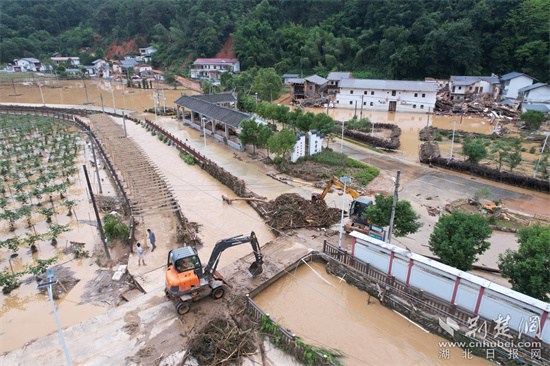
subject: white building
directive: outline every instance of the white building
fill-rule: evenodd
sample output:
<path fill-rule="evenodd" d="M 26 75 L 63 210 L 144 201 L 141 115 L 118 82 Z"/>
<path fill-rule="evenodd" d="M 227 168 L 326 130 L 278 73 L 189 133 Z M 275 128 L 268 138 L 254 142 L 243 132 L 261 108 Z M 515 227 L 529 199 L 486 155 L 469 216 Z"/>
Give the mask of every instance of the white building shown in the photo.
<path fill-rule="evenodd" d="M 191 78 L 198 79 L 212 79 L 219 80 L 219 74 L 223 72 L 227 72 L 240 73 L 240 64 L 238 59 L 217 58 L 198 58 L 190 67 L 190 74 Z"/>
<path fill-rule="evenodd" d="M 500 82 L 498 77 L 494 74 L 491 76 L 451 76 L 449 84 L 449 88 L 451 95 L 451 100 L 456 101 L 463 101 L 466 96 L 475 95 L 490 94 L 495 100 L 500 93 Z"/>
<path fill-rule="evenodd" d="M 68 63 L 70 62 L 73 66 L 77 66 L 80 65 L 80 58 L 78 57 L 51 57 L 52 62 L 57 65 L 61 64 L 62 63 Z"/>
<path fill-rule="evenodd" d="M 391 80 L 359 79 L 344 79 L 339 82 L 340 91 L 336 96 L 335 108 L 361 108 L 369 110 L 379 110 L 405 112 L 419 112 L 427 113 L 435 107 L 437 87 L 435 82 Z"/>
<path fill-rule="evenodd" d="M 533 103 L 546 103 L 550 104 L 550 85 L 543 83 L 538 83 L 533 85 L 524 87 L 520 89 L 518 93 L 524 102 Z"/>
<path fill-rule="evenodd" d="M 110 69 L 109 64 L 106 60 L 98 59 L 92 62 L 92 63 L 95 69 L 95 74 L 100 77 L 105 78 L 109 78 L 110 76 Z"/>
<path fill-rule="evenodd" d="M 512 99 L 516 99 L 519 97 L 518 93 L 519 89 L 532 85 L 537 80 L 523 73 L 512 72 L 502 76 L 500 79 L 502 87 L 502 99 L 510 98 Z"/>
<path fill-rule="evenodd" d="M 15 59 L 14 62 L 14 68 L 15 72 L 40 72 L 41 64 L 41 63 L 38 59 L 32 58 L 23 58 L 19 59 Z"/>

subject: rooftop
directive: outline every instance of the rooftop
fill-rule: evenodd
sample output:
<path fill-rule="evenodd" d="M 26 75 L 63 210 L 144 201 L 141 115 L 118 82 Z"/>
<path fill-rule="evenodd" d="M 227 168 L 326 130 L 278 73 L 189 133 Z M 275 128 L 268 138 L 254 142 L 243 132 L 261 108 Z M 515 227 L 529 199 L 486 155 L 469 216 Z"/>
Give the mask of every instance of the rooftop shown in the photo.
<path fill-rule="evenodd" d="M 232 58 L 199 58 L 195 60 L 194 64 L 210 64 L 229 63 L 234 63 L 238 62 L 238 59 Z"/>
<path fill-rule="evenodd" d="M 319 85 L 323 85 L 327 83 L 328 81 L 328 80 L 317 75 L 311 75 L 313 76 L 306 77 L 305 80 L 312 83 Z"/>
<path fill-rule="evenodd" d="M 496 76 L 451 76 L 451 82 L 455 85 L 471 85 L 477 82 L 482 80 L 492 84 L 498 84 L 500 79 Z"/>
<path fill-rule="evenodd" d="M 342 79 L 339 85 L 341 88 L 364 89 L 391 90 L 420 91 L 437 92 L 437 84 L 433 82 L 417 81 L 389 80 L 369 79 Z"/>
<path fill-rule="evenodd" d="M 330 72 L 327 77 L 328 80 L 340 80 L 350 78 L 352 77 L 351 72 Z"/>
<path fill-rule="evenodd" d="M 250 119 L 251 115 L 214 104 L 193 96 L 188 96 L 185 94 L 173 102 L 178 105 L 191 110 L 205 116 L 205 117 L 213 119 L 222 123 L 226 123 L 235 128 L 238 128 L 241 122 L 246 119 Z"/>
<path fill-rule="evenodd" d="M 235 102 L 238 100 L 237 99 L 233 93 L 234 92 L 229 92 L 229 93 L 207 94 L 193 95 L 193 98 L 199 99 L 210 103 L 215 103 L 213 104 L 220 103 Z"/>
<path fill-rule="evenodd" d="M 501 76 L 501 78 L 500 79 L 505 81 L 508 80 L 521 76 L 525 76 L 534 80 L 538 80 L 526 74 L 517 72 L 512 72 Z"/>
<path fill-rule="evenodd" d="M 519 91 L 524 92 L 528 91 L 542 87 L 549 87 L 548 84 L 544 83 L 535 83 L 537 84 L 530 85 L 519 89 Z"/>

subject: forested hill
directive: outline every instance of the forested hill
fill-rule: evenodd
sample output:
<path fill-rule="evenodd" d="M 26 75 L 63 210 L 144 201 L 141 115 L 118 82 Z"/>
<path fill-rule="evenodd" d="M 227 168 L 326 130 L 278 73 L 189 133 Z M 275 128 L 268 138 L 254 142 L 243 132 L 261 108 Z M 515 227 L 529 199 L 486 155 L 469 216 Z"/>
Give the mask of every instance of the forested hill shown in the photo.
<path fill-rule="evenodd" d="M 353 71 L 362 77 L 374 77 L 400 79 L 422 79 L 426 76 L 447 78 L 451 75 L 503 74 L 513 71 L 525 72 L 545 83 L 550 81 L 549 38 L 550 0 L 505 1 L 497 0 L 300 0 L 258 1 L 252 0 L 3 0 L 0 17 L 0 62 L 11 62 L 14 58 L 29 57 L 46 58 L 57 51 L 65 55 L 75 55 L 80 47 L 90 47 L 99 55 L 104 54 L 112 43 L 135 38 L 138 45 L 156 44 L 159 50 L 153 59 L 156 66 L 179 66 L 186 60 L 196 57 L 214 57 L 221 48 L 229 35 L 233 35 L 234 49 L 244 69 L 255 67 L 273 67 L 280 73 L 324 74 L 337 70 Z"/>

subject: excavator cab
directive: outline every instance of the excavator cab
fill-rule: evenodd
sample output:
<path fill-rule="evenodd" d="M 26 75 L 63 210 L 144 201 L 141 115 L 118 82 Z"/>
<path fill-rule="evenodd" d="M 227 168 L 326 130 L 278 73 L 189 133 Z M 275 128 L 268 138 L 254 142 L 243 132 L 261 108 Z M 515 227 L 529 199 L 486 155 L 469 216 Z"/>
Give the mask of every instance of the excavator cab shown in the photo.
<path fill-rule="evenodd" d="M 194 248 L 189 246 L 171 250 L 168 255 L 166 278 L 166 290 L 174 296 L 178 296 L 178 294 L 200 285 L 200 277 L 203 273 L 203 269 L 199 258 Z"/>
<path fill-rule="evenodd" d="M 372 200 L 363 197 L 359 197 L 353 201 L 350 206 L 350 212 L 349 216 L 352 221 L 362 224 L 367 225 L 369 224 L 365 214 L 366 209 L 373 204 Z"/>

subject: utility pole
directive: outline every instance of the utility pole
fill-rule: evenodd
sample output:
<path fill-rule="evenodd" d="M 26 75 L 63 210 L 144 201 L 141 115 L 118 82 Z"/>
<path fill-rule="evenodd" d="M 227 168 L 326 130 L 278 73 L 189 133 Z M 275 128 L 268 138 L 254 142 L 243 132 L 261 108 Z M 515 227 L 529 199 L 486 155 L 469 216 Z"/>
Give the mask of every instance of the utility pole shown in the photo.
<path fill-rule="evenodd" d="M 48 282 L 37 285 L 37 288 L 46 287 L 47 285 L 49 295 L 57 325 L 62 344 L 67 362 L 68 366 L 72 366 L 69 356 L 67 348 L 60 324 L 56 309 L 55 303 L 53 299 L 52 285 L 59 283 L 57 280 L 53 280 L 54 276 L 54 269 L 50 267 L 47 271 L 47 276 Z"/>
<path fill-rule="evenodd" d="M 389 243 L 391 243 L 391 238 L 393 227 L 395 215 L 398 193 L 399 184 L 400 170 L 398 170 L 397 173 L 397 177 L 395 183 L 395 190 L 393 200 L 392 211 L 391 213 L 390 224 L 387 241 Z"/>
<path fill-rule="evenodd" d="M 90 104 L 89 100 L 88 99 L 87 87 L 85 83 L 84 79 L 82 79 L 85 89 L 86 97 L 86 104 Z"/>
<path fill-rule="evenodd" d="M 39 87 L 41 96 L 42 97 L 43 105 L 44 107 L 45 105 L 44 97 L 42 92 L 41 85 L 40 83 L 37 83 Z M 34 79 L 34 75 L 33 73 L 33 77 Z"/>
<path fill-rule="evenodd" d="M 122 113 L 123 120 L 123 124 L 124 130 L 125 138 L 127 138 L 126 121 L 126 117 L 123 111 Z"/>
<path fill-rule="evenodd" d="M 101 219 L 99 215 L 95 200 L 94 195 L 92 191 L 90 182 L 87 171 L 85 165 L 83 165 L 83 169 L 85 174 L 85 176 L 87 183 L 88 188 L 92 202 L 97 222 L 98 222 L 98 228 L 100 232 L 100 237 L 103 244 L 104 248 L 108 261 L 111 261 L 111 257 L 107 246 L 106 239 L 102 224 Z"/>
<path fill-rule="evenodd" d="M 453 123 L 453 127 L 452 142 L 451 146 L 450 157 L 449 162 L 452 161 L 452 157 L 454 144 L 454 140 L 456 124 L 456 120 L 453 120 L 452 123 Z"/>
<path fill-rule="evenodd" d="M 114 114 L 116 114 L 116 108 L 114 94 L 114 88 L 112 91 L 113 106 L 114 110 Z"/>
<path fill-rule="evenodd" d="M 363 113 L 364 96 L 365 95 L 362 95 L 361 102 L 360 117 L 360 119 L 362 119 Z"/>
<path fill-rule="evenodd" d="M 166 99 L 164 91 L 164 88 L 162 88 L 163 94 L 162 93 L 163 99 L 163 115 L 166 116 L 166 107 L 165 103 Z"/>
<path fill-rule="evenodd" d="M 427 126 L 425 127 L 429 127 L 430 112 L 431 106 L 430 108 L 429 106 L 428 111 Z"/>
<path fill-rule="evenodd" d="M 104 113 L 104 109 L 103 98 L 102 94 L 100 94 L 101 102 L 102 109 L 102 113 Z"/>
<path fill-rule="evenodd" d="M 99 189 L 99 193 L 102 193 L 102 189 L 101 182 L 98 169 L 99 169 L 97 162 L 96 157 L 94 146 L 94 142 L 93 135 L 89 135 L 90 140 L 92 148 L 92 153 L 96 170 L 96 174 L 98 182 Z M 78 132 L 85 133 L 92 133 L 98 131 L 98 129 L 94 130 L 88 131 L 80 131 Z"/>

